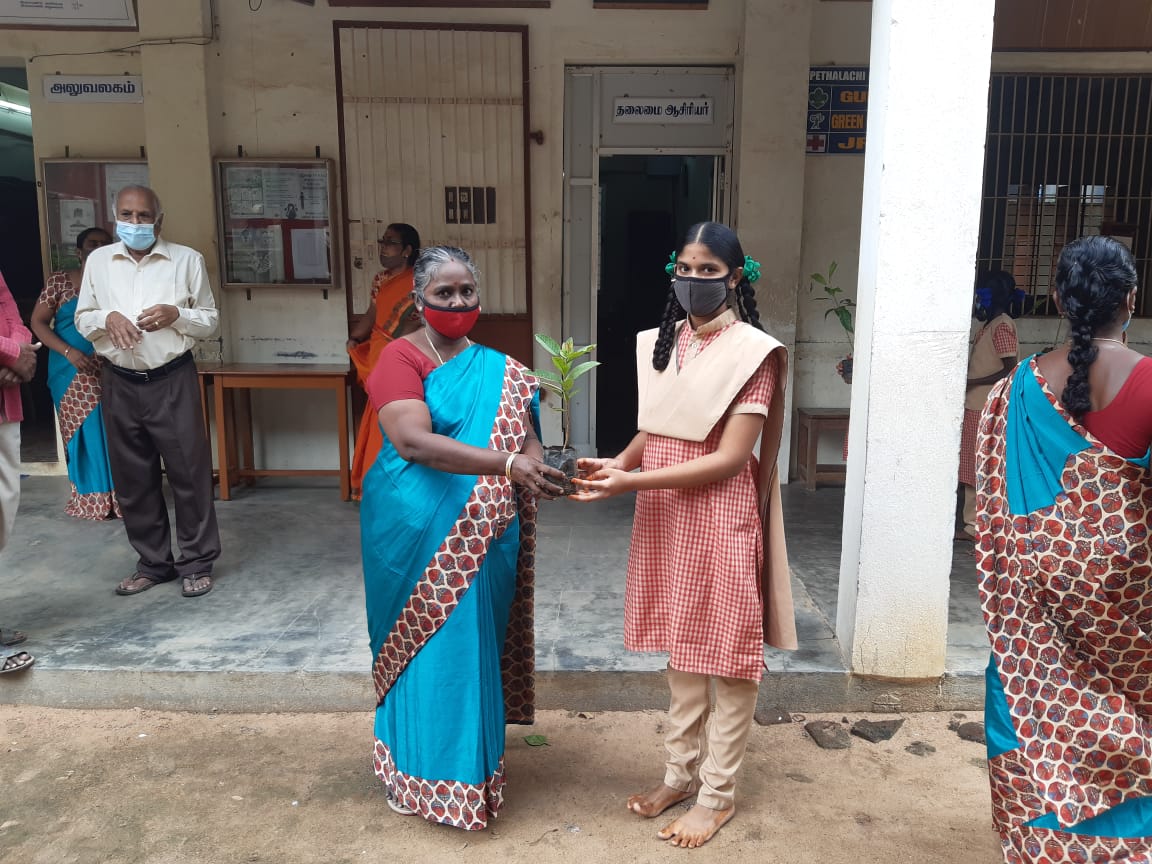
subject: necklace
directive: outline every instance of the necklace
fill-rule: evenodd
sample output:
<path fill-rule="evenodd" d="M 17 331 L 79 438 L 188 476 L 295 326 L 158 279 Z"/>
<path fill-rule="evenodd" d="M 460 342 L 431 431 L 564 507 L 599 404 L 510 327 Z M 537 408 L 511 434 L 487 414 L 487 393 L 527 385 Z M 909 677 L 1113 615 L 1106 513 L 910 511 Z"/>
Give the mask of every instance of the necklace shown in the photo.
<path fill-rule="evenodd" d="M 443 366 L 446 362 L 443 358 L 431 339 L 425 326 L 424 333 L 429 346 L 435 354 L 440 366 Z M 448 358 L 452 359 L 464 350 L 471 346 L 471 342 L 469 338 L 465 337 L 465 348 Z"/>
<path fill-rule="evenodd" d="M 1096 341 L 1111 342 L 1127 347 L 1126 345 L 1122 340 L 1105 337 L 1093 337 L 1092 341 Z"/>

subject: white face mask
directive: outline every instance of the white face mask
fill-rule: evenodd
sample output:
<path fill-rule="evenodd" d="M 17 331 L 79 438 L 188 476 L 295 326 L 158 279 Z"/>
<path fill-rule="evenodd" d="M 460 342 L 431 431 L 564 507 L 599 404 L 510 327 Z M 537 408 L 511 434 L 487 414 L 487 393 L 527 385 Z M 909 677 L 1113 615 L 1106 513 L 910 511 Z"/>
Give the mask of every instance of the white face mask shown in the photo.
<path fill-rule="evenodd" d="M 156 242 L 155 225 L 148 223 L 133 223 L 116 220 L 116 235 L 131 249 L 135 251 L 145 251 L 153 246 Z"/>

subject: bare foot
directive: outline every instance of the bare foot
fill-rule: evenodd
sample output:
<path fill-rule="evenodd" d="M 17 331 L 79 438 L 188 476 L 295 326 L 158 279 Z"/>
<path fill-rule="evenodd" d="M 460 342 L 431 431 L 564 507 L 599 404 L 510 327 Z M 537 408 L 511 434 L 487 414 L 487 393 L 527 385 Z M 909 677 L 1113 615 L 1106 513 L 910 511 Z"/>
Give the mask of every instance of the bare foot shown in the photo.
<path fill-rule="evenodd" d="M 686 792 L 674 789 L 662 784 L 649 791 L 630 796 L 627 802 L 627 806 L 630 811 L 646 818 L 652 818 L 659 815 L 671 807 L 693 796 L 695 792 L 690 790 Z"/>
<path fill-rule="evenodd" d="M 658 838 L 669 841 L 669 845 L 685 848 L 696 848 L 705 844 L 735 815 L 735 807 L 724 810 L 715 810 L 696 803 L 687 813 L 676 819 L 657 833 Z"/>

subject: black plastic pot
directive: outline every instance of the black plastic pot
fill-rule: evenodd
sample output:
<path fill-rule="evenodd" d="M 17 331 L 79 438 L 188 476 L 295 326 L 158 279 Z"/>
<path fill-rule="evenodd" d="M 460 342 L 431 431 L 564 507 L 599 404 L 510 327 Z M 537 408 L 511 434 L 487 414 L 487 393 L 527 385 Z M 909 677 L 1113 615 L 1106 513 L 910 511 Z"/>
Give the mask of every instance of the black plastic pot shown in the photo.
<path fill-rule="evenodd" d="M 578 491 L 572 481 L 578 474 L 577 463 L 578 456 L 576 449 L 554 446 L 544 447 L 543 461 L 546 465 L 557 469 L 565 474 L 566 481 L 560 484 L 565 495 L 570 495 Z"/>

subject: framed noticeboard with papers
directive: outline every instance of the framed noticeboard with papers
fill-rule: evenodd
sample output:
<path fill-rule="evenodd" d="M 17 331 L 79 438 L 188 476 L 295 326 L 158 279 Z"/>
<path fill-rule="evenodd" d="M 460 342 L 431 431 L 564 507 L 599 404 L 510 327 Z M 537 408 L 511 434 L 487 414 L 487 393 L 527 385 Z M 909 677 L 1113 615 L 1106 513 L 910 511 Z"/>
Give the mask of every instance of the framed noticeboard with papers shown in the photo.
<path fill-rule="evenodd" d="M 266 159 L 221 159 L 216 162 L 218 224 L 222 284 L 225 288 L 308 287 L 331 289 L 335 287 L 333 263 L 338 260 L 332 214 L 333 166 L 329 159 L 270 160 Z"/>
<path fill-rule="evenodd" d="M 80 233 L 91 227 L 102 228 L 115 238 L 115 202 L 120 189 L 129 185 L 148 185 L 149 176 L 148 163 L 142 159 L 69 159 L 45 159 L 41 161 L 41 178 L 45 205 L 44 209 L 47 231 L 49 272 L 79 268 L 79 260 L 76 242 Z"/>

